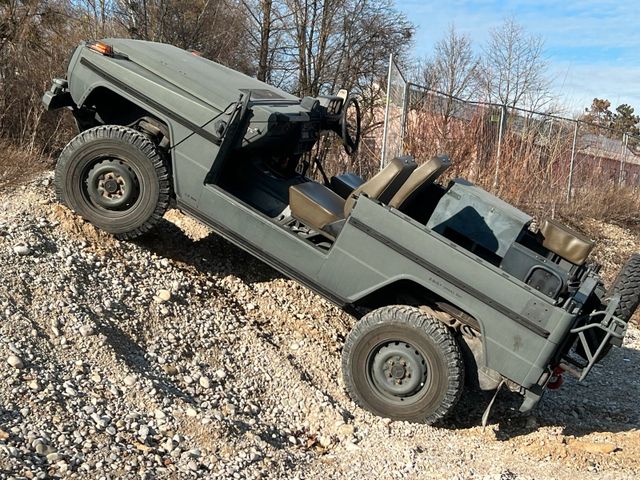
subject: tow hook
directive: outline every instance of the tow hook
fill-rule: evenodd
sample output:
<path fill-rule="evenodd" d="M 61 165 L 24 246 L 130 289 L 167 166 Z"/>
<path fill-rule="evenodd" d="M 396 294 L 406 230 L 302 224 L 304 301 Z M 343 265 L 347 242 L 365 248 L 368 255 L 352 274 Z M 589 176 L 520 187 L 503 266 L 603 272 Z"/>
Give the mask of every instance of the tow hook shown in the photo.
<path fill-rule="evenodd" d="M 550 378 L 547 384 L 547 388 L 550 390 L 555 390 L 559 389 L 564 382 L 563 375 L 564 369 L 558 366 L 554 369 Z"/>

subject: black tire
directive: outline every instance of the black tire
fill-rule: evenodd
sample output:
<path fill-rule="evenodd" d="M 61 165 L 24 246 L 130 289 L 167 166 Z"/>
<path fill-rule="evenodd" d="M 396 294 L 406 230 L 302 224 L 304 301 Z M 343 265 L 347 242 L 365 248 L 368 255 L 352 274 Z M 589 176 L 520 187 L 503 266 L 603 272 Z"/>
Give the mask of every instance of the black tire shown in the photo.
<path fill-rule="evenodd" d="M 131 239 L 146 233 L 159 222 L 169 206 L 171 186 L 167 167 L 156 147 L 145 135 L 131 128 L 114 125 L 105 125 L 83 131 L 70 141 L 59 156 L 55 171 L 55 183 L 58 200 L 66 205 L 95 226 L 122 239 Z"/>
<path fill-rule="evenodd" d="M 626 322 L 628 322 L 634 314 L 640 303 L 640 254 L 633 254 L 624 265 L 608 291 L 608 296 L 610 297 L 616 294 L 620 295 L 621 300 L 615 312 L 615 315 Z"/>
<path fill-rule="evenodd" d="M 387 306 L 373 311 L 364 316 L 347 336 L 342 354 L 343 377 L 348 394 L 360 406 L 380 416 L 398 420 L 432 424 L 444 418 L 455 406 L 462 392 L 465 378 L 462 353 L 454 336 L 444 325 L 417 308 L 405 306 Z M 416 377 L 421 379 L 416 385 Z"/>

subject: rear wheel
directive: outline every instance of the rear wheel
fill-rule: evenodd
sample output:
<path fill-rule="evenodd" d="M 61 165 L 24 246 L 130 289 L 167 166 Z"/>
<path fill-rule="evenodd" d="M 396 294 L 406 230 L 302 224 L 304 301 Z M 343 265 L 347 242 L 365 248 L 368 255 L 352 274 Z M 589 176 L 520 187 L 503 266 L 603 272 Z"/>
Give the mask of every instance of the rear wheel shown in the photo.
<path fill-rule="evenodd" d="M 55 179 L 56 190 L 59 200 L 97 227 L 123 239 L 135 238 L 151 229 L 161 219 L 168 207 L 170 194 L 170 181 L 166 165 L 156 147 L 145 135 L 131 128 L 114 125 L 106 125 L 83 131 L 68 144 L 61 154 L 56 166 Z"/>
<path fill-rule="evenodd" d="M 347 337 L 342 355 L 342 367 L 346 389 L 354 401 L 374 414 L 394 419 L 432 424 L 445 417 L 457 403 L 463 389 L 464 375 L 462 354 L 454 336 L 446 327 L 417 308 L 405 306 L 387 306 L 369 313 L 361 319 Z"/>

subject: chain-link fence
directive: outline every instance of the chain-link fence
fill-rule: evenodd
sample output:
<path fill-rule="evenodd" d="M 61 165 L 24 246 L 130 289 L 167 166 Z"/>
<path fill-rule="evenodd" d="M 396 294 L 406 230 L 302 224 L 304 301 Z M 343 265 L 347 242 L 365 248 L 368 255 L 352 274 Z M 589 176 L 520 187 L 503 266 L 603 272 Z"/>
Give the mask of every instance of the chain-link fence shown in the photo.
<path fill-rule="evenodd" d="M 497 104 L 462 100 L 421 86 L 405 82 L 404 93 L 401 82 L 393 82 L 392 78 L 403 78 L 396 65 L 392 63 L 390 69 L 390 82 L 386 132 L 383 157 L 385 161 L 401 152 L 411 154 L 420 162 L 437 153 L 446 153 L 453 160 L 450 176 L 463 176 L 514 203 L 548 211 L 562 205 L 580 204 L 585 210 L 605 207 L 617 202 L 630 202 L 640 208 L 640 138 L 578 120 Z M 399 113 L 397 106 L 401 99 L 404 106 Z"/>

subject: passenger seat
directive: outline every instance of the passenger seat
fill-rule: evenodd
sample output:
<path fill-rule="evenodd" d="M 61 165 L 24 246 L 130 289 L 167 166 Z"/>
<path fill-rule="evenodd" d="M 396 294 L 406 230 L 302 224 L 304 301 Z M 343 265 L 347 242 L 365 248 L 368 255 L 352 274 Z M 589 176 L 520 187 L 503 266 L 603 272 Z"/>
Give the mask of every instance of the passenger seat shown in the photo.
<path fill-rule="evenodd" d="M 349 215 L 356 201 L 356 197 L 361 194 L 365 194 L 372 199 L 376 199 L 384 203 L 389 203 L 417 166 L 412 157 L 406 156 L 395 158 L 380 172 L 359 187 L 345 200 L 328 188 L 316 182 L 307 182 L 289 187 L 289 196 L 290 208 L 292 216 L 307 226 L 332 238 L 336 237 L 342 225 L 344 219 Z"/>
<path fill-rule="evenodd" d="M 432 158 L 414 170 L 408 179 L 390 201 L 388 205 L 399 210 L 407 202 L 415 196 L 424 188 L 431 184 L 451 166 L 451 162 L 447 155 L 439 155 Z"/>

